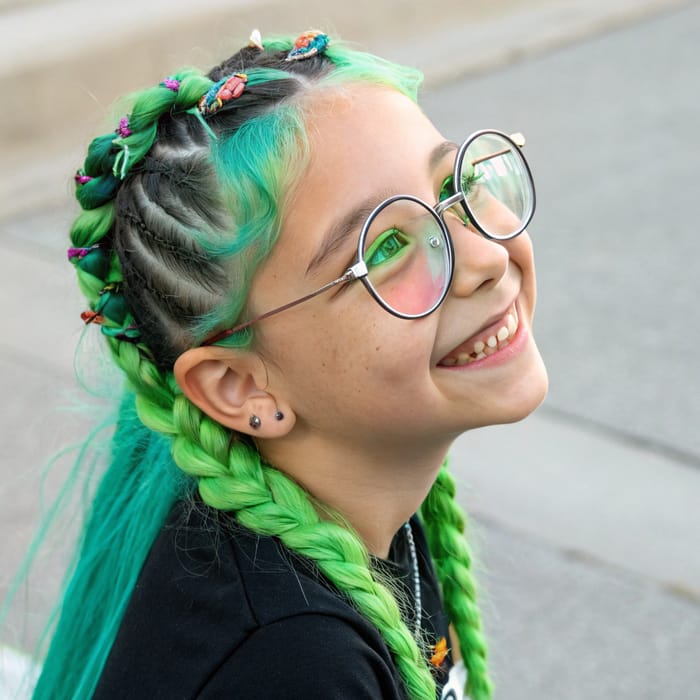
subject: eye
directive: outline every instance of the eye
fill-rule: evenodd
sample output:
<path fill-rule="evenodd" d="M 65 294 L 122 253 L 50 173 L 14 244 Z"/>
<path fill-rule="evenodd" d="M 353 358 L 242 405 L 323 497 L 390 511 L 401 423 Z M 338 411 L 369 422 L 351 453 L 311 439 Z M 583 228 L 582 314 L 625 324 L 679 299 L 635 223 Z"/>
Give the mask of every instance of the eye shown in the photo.
<path fill-rule="evenodd" d="M 482 175 L 476 174 L 474 167 L 470 165 L 467 169 L 463 170 L 461 177 L 461 187 L 471 205 L 473 200 L 478 194 L 480 189 L 477 185 Z M 454 179 L 452 174 L 443 180 L 439 195 L 439 201 L 442 201 L 455 194 Z M 460 205 L 456 205 L 452 210 L 460 219 L 465 225 L 469 225 L 470 221 Z"/>
<path fill-rule="evenodd" d="M 364 257 L 366 263 L 368 267 L 378 266 L 398 257 L 410 243 L 410 238 L 397 228 L 393 227 L 380 234 L 368 249 Z"/>
<path fill-rule="evenodd" d="M 440 189 L 439 196 L 439 201 L 443 201 L 454 193 L 453 180 L 452 174 L 443 181 Z"/>

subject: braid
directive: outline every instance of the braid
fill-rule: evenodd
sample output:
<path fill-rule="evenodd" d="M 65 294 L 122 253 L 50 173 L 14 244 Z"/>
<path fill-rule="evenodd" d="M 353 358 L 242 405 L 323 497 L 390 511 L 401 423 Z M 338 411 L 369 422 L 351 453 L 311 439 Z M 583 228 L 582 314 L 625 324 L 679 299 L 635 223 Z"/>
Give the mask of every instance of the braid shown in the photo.
<path fill-rule="evenodd" d="M 445 463 L 421 508 L 421 514 L 425 527 L 430 550 L 433 557 L 442 589 L 446 611 L 455 629 L 468 673 L 467 690 L 472 700 L 489 700 L 492 695 L 492 684 L 487 674 L 486 653 L 486 642 L 483 634 L 479 610 L 476 601 L 476 587 L 471 571 L 472 556 L 464 536 L 465 516 L 455 499 L 455 483 Z"/>
<path fill-rule="evenodd" d="M 344 593 L 363 616 L 377 627 L 393 655 L 411 698 L 435 699 L 435 683 L 415 640 L 402 620 L 397 602 L 389 590 L 372 576 L 367 549 L 356 534 L 334 522 L 320 518 L 308 495 L 298 484 L 278 470 L 262 463 L 258 452 L 243 441 L 235 441 L 228 450 L 229 437 L 224 429 L 202 413 L 181 395 L 175 401 L 173 433 L 177 434 L 173 444 L 173 455 L 180 468 L 198 479 L 200 495 L 207 504 L 216 509 L 231 511 L 240 524 L 257 533 L 277 537 L 290 549 L 314 561 L 319 570 L 336 588 Z"/>

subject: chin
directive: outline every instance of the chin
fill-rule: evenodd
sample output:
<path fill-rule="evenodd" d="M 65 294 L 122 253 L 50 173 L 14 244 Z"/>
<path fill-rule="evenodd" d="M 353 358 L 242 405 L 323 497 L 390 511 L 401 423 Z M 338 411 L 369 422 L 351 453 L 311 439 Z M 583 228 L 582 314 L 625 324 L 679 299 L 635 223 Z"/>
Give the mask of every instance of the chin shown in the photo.
<path fill-rule="evenodd" d="M 546 368 L 541 357 L 537 351 L 537 358 L 529 370 L 507 393 L 506 400 L 499 407 L 498 415 L 494 415 L 492 421 L 485 424 L 504 424 L 513 423 L 524 419 L 542 404 L 547 394 L 548 388 L 548 377 Z"/>
<path fill-rule="evenodd" d="M 505 424 L 514 423 L 524 419 L 532 413 L 541 405 L 545 398 L 547 393 L 547 383 L 545 374 L 545 386 L 538 393 L 532 392 L 520 402 L 514 405 L 512 411 L 506 412 L 499 421 L 494 421 L 493 425 L 500 424 Z"/>
<path fill-rule="evenodd" d="M 524 419 L 542 404 L 547 394 L 548 386 L 548 377 L 544 363 L 533 341 L 530 348 L 531 357 L 527 364 L 526 369 L 521 370 L 516 381 L 509 381 L 506 385 L 501 385 L 497 400 L 484 402 L 479 406 L 478 417 L 467 429 L 483 427 L 494 425 L 514 423 Z"/>

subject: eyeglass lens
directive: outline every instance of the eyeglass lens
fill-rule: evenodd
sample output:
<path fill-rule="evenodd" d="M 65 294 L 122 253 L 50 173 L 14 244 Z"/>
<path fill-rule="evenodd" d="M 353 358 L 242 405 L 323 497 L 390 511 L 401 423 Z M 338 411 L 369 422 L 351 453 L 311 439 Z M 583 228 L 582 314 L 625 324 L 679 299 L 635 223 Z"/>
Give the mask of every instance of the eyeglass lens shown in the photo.
<path fill-rule="evenodd" d="M 439 220 L 433 210 L 425 204 L 402 196 L 389 201 L 372 219 L 364 243 L 363 257 L 368 269 L 366 281 L 380 302 L 398 314 L 409 317 L 423 315 L 434 308 L 441 300 L 450 282 L 451 266 L 451 251 Z"/>
<path fill-rule="evenodd" d="M 534 191 L 528 168 L 518 147 L 499 134 L 486 133 L 477 137 L 468 145 L 458 166 L 459 172 L 458 179 L 466 196 L 467 215 L 478 228 L 487 235 L 497 239 L 507 239 L 522 231 L 530 219 L 534 205 Z"/>

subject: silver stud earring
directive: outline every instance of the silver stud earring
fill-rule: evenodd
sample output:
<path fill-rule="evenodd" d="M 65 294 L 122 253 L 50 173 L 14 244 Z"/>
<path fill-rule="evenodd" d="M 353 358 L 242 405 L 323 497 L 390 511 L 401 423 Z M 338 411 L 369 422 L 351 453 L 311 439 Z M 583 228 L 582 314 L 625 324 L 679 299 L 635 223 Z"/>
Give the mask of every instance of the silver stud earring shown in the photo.
<path fill-rule="evenodd" d="M 261 419 L 256 415 L 251 415 L 249 421 L 250 428 L 257 429 L 261 426 Z"/>
<path fill-rule="evenodd" d="M 274 415 L 275 420 L 280 421 L 281 421 L 284 419 L 284 415 L 281 411 L 277 411 Z"/>

